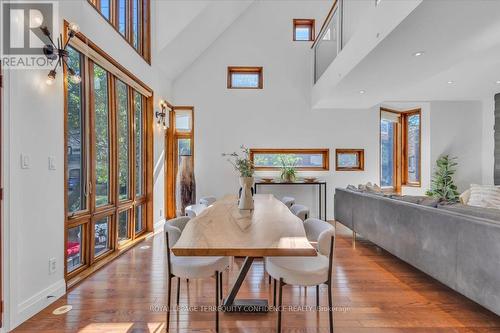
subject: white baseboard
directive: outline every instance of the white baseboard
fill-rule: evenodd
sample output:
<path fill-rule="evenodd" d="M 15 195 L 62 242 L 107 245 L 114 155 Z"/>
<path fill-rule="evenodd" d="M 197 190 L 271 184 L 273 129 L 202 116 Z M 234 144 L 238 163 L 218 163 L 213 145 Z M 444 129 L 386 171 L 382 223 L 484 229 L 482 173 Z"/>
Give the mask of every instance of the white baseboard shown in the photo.
<path fill-rule="evenodd" d="M 13 329 L 20 324 L 39 312 L 52 303 L 58 299 L 66 293 L 66 283 L 63 278 L 55 283 L 31 297 L 18 305 L 18 312 L 14 319 L 14 322 L 9 329 Z"/>

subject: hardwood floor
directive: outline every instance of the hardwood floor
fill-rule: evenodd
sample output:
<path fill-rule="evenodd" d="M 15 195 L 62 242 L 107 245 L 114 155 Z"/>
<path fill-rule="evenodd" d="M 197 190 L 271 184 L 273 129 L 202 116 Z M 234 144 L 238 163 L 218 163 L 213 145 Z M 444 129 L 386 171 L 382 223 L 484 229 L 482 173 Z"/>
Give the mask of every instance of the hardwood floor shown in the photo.
<path fill-rule="evenodd" d="M 356 249 L 351 248 L 351 232 L 342 227 L 338 229 L 335 259 L 334 300 L 336 308 L 335 317 L 335 333 L 383 333 L 406 332 L 410 333 L 475 332 L 500 332 L 500 318 L 464 297 L 401 261 L 367 241 L 358 240 Z M 73 289 L 65 296 L 17 328 L 14 332 L 24 333 L 41 332 L 129 333 L 136 332 L 165 332 L 165 317 L 164 306 L 166 291 L 164 240 L 162 233 L 144 241 Z M 221 332 L 245 332 L 250 333 L 275 332 L 276 317 L 275 313 L 263 314 L 229 314 L 221 313 Z M 328 316 L 326 312 L 306 311 L 285 311 L 283 318 L 283 332 L 298 333 L 328 332 Z M 209 311 L 190 311 L 172 312 L 170 332 L 214 332 L 214 313 Z M 213 279 L 190 281 L 188 289 L 185 280 L 181 282 L 180 307 L 210 306 L 214 305 L 215 287 Z M 271 297 L 272 291 L 263 275 L 262 261 L 258 261 L 253 265 L 238 297 L 255 298 Z M 315 288 L 308 289 L 285 286 L 283 305 L 315 305 Z M 74 307 L 68 314 L 56 316 L 52 314 L 53 309 L 68 304 Z M 320 293 L 322 307 L 327 305 L 326 287 L 322 286 Z M 228 279 L 234 279 L 241 260 L 237 259 Z M 224 288 L 225 294 L 229 286 L 227 273 L 224 277 Z M 176 279 L 173 288 L 173 301 L 175 301 Z"/>

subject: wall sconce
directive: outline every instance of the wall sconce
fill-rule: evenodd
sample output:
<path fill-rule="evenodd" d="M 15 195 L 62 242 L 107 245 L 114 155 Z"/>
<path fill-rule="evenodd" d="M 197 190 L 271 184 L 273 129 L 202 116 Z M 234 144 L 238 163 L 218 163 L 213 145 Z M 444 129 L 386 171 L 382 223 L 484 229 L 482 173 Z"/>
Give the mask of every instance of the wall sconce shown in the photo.
<path fill-rule="evenodd" d="M 76 36 L 79 29 L 78 25 L 74 23 L 70 23 L 68 27 L 69 29 L 68 34 L 68 38 L 63 47 L 62 42 L 62 34 L 58 37 L 56 46 L 51 36 L 49 29 L 45 26 L 40 28 L 43 33 L 49 40 L 51 44 L 48 44 L 43 47 L 43 52 L 49 60 L 57 60 L 55 67 L 49 73 L 46 82 L 48 85 L 52 85 L 54 82 L 57 74 L 56 70 L 60 65 L 61 67 L 65 64 L 69 75 L 69 79 L 72 83 L 79 84 L 81 81 L 81 76 L 74 71 L 68 64 L 67 61 L 69 53 L 66 49 L 71 39 Z"/>
<path fill-rule="evenodd" d="M 161 111 L 157 111 L 155 112 L 155 116 L 157 120 L 157 123 L 162 125 L 164 130 L 167 130 L 166 119 L 168 115 L 167 108 L 168 106 L 165 100 L 160 100 L 159 104 Z"/>

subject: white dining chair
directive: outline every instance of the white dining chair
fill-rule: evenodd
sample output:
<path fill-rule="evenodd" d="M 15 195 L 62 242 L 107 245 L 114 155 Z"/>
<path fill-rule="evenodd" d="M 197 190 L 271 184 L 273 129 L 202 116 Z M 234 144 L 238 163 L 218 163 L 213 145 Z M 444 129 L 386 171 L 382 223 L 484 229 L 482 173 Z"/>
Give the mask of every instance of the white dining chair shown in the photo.
<path fill-rule="evenodd" d="M 293 204 L 290 209 L 294 215 L 298 216 L 302 221 L 305 221 L 309 216 L 310 211 L 308 207 L 303 205 L 297 204 Z"/>
<path fill-rule="evenodd" d="M 164 227 L 165 233 L 165 237 L 167 257 L 168 278 L 167 303 L 167 310 L 166 331 L 169 332 L 172 279 L 177 277 L 177 305 L 179 305 L 180 293 L 180 278 L 193 279 L 200 279 L 215 276 L 215 304 L 216 308 L 215 312 L 216 316 L 215 321 L 216 332 L 219 332 L 219 301 L 223 300 L 222 279 L 222 272 L 229 267 L 229 257 L 193 257 L 175 256 L 171 251 L 171 246 L 175 245 L 181 235 L 181 230 L 177 227 L 167 222 Z"/>
<path fill-rule="evenodd" d="M 201 212 L 207 208 L 207 205 L 201 204 L 192 204 L 194 205 L 190 205 L 185 208 L 185 215 L 191 218 L 193 218 L 201 214 Z"/>
<path fill-rule="evenodd" d="M 281 202 L 282 202 L 289 208 L 291 208 L 295 203 L 295 198 L 287 196 L 284 196 L 286 197 L 281 198 Z"/>
<path fill-rule="evenodd" d="M 332 277 L 335 242 L 335 233 L 334 228 L 322 231 L 318 239 L 318 255 L 315 257 L 265 257 L 267 273 L 274 279 L 273 303 L 276 307 L 276 284 L 279 284 L 278 305 L 277 332 L 281 333 L 283 286 L 287 285 L 304 286 L 316 286 L 316 305 L 319 310 L 319 285 L 326 284 L 328 288 L 328 294 L 329 332 L 333 333 L 333 310 L 332 287 Z"/>
<path fill-rule="evenodd" d="M 216 197 L 212 196 L 206 196 L 208 197 L 204 197 L 199 200 L 199 204 L 203 204 L 204 205 L 209 206 L 216 202 Z"/>
<path fill-rule="evenodd" d="M 315 218 L 308 218 L 308 219 L 304 221 L 304 227 L 308 241 L 312 243 L 315 243 L 317 250 L 317 244 L 319 237 L 319 236 L 323 231 L 328 230 L 335 230 L 334 226 L 331 224 L 325 221 Z"/>
<path fill-rule="evenodd" d="M 166 226 L 169 225 L 176 227 L 182 232 L 187 224 L 191 218 L 188 216 L 183 216 L 175 218 L 166 221 L 165 223 L 164 232 L 167 232 L 167 230 Z"/>

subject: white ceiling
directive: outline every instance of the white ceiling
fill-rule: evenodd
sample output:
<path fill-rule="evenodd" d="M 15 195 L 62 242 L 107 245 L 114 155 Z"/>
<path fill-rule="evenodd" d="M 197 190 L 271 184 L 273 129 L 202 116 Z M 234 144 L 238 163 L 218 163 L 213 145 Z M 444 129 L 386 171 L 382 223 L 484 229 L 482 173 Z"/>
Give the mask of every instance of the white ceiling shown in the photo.
<path fill-rule="evenodd" d="M 495 82 L 500 80 L 500 1 L 474 0 L 449 1 L 445 0 L 436 1 L 426 0 L 419 5 L 362 60 L 340 79 L 327 70 L 316 85 L 321 88 L 321 94 L 317 91 L 312 104 L 317 108 L 367 108 L 384 101 L 476 100 L 484 98 L 500 91 L 500 85 Z M 412 55 L 418 51 L 425 51 L 424 55 L 417 57 Z M 359 90 L 364 90 L 365 94 L 360 94 Z"/>
<path fill-rule="evenodd" d="M 159 22 L 157 35 L 158 51 L 158 63 L 169 79 L 174 80 L 192 64 L 255 0 L 240 0 L 236 1 L 218 0 L 167 0 L 165 1 L 158 1 L 157 12 Z"/>

